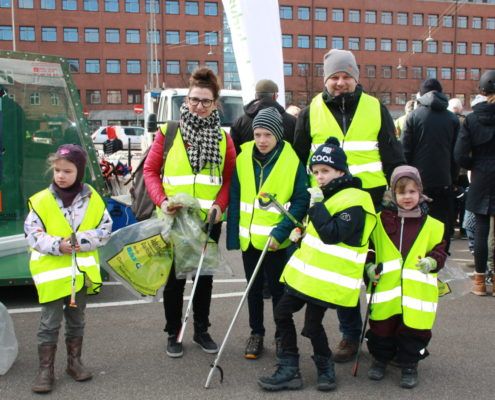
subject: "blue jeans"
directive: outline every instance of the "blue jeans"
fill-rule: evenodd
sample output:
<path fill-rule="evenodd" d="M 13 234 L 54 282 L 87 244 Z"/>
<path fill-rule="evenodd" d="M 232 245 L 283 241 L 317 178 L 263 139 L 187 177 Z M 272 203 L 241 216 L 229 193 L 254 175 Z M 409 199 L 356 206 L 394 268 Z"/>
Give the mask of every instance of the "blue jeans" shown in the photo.
<path fill-rule="evenodd" d="M 356 307 L 341 307 L 337 306 L 337 314 L 339 322 L 339 329 L 344 339 L 350 342 L 359 342 L 363 324 L 361 314 L 360 305 L 359 300 Z"/>

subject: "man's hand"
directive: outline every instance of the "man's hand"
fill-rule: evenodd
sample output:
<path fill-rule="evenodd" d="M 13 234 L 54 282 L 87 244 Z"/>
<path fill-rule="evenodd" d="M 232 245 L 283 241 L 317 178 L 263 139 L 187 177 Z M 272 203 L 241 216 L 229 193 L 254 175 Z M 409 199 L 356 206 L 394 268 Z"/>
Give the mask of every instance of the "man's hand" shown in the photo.
<path fill-rule="evenodd" d="M 417 264 L 416 263 L 416 267 L 421 270 L 422 273 L 427 274 L 437 268 L 437 263 L 435 259 L 431 257 L 423 257 L 425 258 L 420 258 Z"/>
<path fill-rule="evenodd" d="M 168 215 L 175 215 L 176 212 L 182 208 L 182 205 L 178 204 L 175 205 L 171 207 L 169 207 L 169 203 L 168 200 L 164 200 L 161 205 L 160 207 L 163 212 Z"/>
<path fill-rule="evenodd" d="M 372 263 L 369 263 L 365 265 L 365 267 L 366 273 L 371 282 L 375 283 L 378 282 L 380 275 L 376 270 L 377 270 L 377 265 Z"/>

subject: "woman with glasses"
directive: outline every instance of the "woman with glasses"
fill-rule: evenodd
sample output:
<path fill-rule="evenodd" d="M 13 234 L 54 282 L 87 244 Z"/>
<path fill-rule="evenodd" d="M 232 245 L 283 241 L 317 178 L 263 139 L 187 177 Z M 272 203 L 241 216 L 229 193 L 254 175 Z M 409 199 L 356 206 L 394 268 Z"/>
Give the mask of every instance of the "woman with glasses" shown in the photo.
<path fill-rule="evenodd" d="M 179 128 L 165 160 L 163 159 L 166 125 L 158 131 L 144 165 L 144 179 L 148 193 L 153 202 L 166 214 L 174 214 L 181 207 L 174 204 L 173 208 L 169 207 L 168 198 L 181 193 L 187 193 L 193 196 L 199 201 L 206 222 L 211 214 L 216 209 L 216 220 L 210 237 L 217 242 L 220 235 L 222 214 L 229 203 L 229 190 L 236 154 L 232 139 L 221 128 L 217 103 L 219 98 L 220 88 L 217 76 L 209 68 L 203 67 L 193 72 L 190 78 L 189 92 L 180 110 Z M 167 355 L 175 359 L 183 355 L 182 343 L 177 343 L 177 336 L 181 328 L 184 290 L 186 279 L 176 279 L 174 266 L 163 293 L 166 324 L 165 330 L 168 334 Z M 194 323 L 194 340 L 206 353 L 216 353 L 219 349 L 208 333 L 212 285 L 212 276 L 199 276 L 193 303 Z"/>

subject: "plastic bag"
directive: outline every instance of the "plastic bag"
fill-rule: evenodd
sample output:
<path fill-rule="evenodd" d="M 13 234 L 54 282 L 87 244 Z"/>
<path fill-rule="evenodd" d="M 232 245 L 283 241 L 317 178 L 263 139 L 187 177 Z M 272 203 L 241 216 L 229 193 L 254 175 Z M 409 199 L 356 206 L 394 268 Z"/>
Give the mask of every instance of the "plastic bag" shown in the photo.
<path fill-rule="evenodd" d="M 172 267 L 173 255 L 172 247 L 161 233 L 170 229 L 167 225 L 167 221 L 160 218 L 153 218 L 125 227 L 113 233 L 108 243 L 100 249 L 100 264 L 113 277 L 119 281 L 137 297 L 148 296 L 158 296 L 155 300 L 159 298 L 159 291 L 166 283 Z"/>
<path fill-rule="evenodd" d="M 13 322 L 5 306 L 0 301 L 0 375 L 5 375 L 14 362 L 18 354 L 18 344 L 15 333 Z"/>
<path fill-rule="evenodd" d="M 467 274 L 462 269 L 457 263 L 450 259 L 447 260 L 444 267 L 438 272 L 438 281 L 439 297 L 443 299 L 455 299 L 463 296 L 469 293 L 471 288 L 471 280 Z"/>

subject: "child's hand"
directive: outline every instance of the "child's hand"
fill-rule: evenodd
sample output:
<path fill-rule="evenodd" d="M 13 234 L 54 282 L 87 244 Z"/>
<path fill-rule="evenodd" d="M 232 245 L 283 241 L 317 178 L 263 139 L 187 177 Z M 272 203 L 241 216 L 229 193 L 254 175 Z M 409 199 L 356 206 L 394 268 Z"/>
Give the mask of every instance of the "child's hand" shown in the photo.
<path fill-rule="evenodd" d="M 273 250 L 274 251 L 278 250 L 278 249 L 280 245 L 277 240 L 273 237 L 271 237 L 270 240 L 269 249 Z"/>
<path fill-rule="evenodd" d="M 366 273 L 371 282 L 375 282 L 374 283 L 378 282 L 380 275 L 376 270 L 377 270 L 377 265 L 372 263 L 369 263 L 365 265 L 365 267 Z"/>
<path fill-rule="evenodd" d="M 324 197 L 322 192 L 320 188 L 318 187 L 313 187 L 307 189 L 310 194 L 310 207 L 312 207 L 315 203 L 323 201 Z"/>
<path fill-rule="evenodd" d="M 63 238 L 60 243 L 59 250 L 62 254 L 71 254 L 72 252 L 71 240 L 70 237 L 66 237 L 68 238 Z M 75 251 L 78 252 L 80 251 L 80 247 L 79 243 L 76 243 L 75 247 Z"/>
<path fill-rule="evenodd" d="M 423 258 L 419 258 L 418 262 L 416 265 L 417 268 L 421 270 L 422 273 L 427 274 L 433 270 L 437 269 L 437 263 L 435 259 L 431 257 L 425 257 Z"/>
<path fill-rule="evenodd" d="M 304 235 L 304 232 L 301 230 L 302 229 L 297 227 L 293 229 L 290 234 L 289 239 L 291 241 L 294 243 L 296 243 L 300 241 Z"/>

